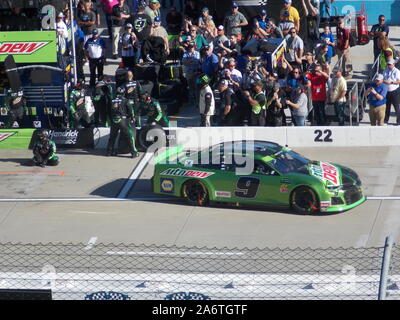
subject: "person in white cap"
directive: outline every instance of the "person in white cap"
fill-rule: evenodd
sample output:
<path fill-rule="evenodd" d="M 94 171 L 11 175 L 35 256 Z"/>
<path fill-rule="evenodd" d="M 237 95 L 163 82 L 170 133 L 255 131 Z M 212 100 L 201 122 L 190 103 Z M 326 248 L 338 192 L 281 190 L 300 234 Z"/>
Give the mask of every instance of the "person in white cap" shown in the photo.
<path fill-rule="evenodd" d="M 132 24 L 128 23 L 125 27 L 125 31 L 121 36 L 120 40 L 121 46 L 121 51 L 122 61 L 124 65 L 124 67 L 130 68 L 130 69 L 134 67 L 135 62 L 135 58 L 137 47 L 135 44 L 137 40 L 137 38 L 135 34 L 132 30 Z"/>
<path fill-rule="evenodd" d="M 368 103 L 370 108 L 369 113 L 371 126 L 383 126 L 384 124 L 385 113 L 386 105 L 387 85 L 383 83 L 384 77 L 382 74 L 377 74 L 374 79 L 374 82 L 370 88 L 365 92 L 368 97 Z"/>
<path fill-rule="evenodd" d="M 61 11 L 57 16 L 56 22 L 57 38 L 59 49 L 60 54 L 64 54 L 66 50 L 66 44 L 68 37 L 68 29 L 64 21 L 63 22 L 64 16 L 64 15 Z"/>
<path fill-rule="evenodd" d="M 222 53 L 223 50 L 220 45 L 228 47 L 229 45 L 229 40 L 225 35 L 224 28 L 221 24 L 217 29 L 217 38 L 216 36 L 213 42 L 214 52 L 214 53 L 219 54 L 217 53 Z"/>
<path fill-rule="evenodd" d="M 390 58 L 387 62 L 387 68 L 383 72 L 384 82 L 388 87 L 388 91 L 386 99 L 385 123 L 388 123 L 390 117 L 391 107 L 393 104 L 397 117 L 396 121 L 397 125 L 400 125 L 400 70 L 395 67 L 395 60 Z"/>

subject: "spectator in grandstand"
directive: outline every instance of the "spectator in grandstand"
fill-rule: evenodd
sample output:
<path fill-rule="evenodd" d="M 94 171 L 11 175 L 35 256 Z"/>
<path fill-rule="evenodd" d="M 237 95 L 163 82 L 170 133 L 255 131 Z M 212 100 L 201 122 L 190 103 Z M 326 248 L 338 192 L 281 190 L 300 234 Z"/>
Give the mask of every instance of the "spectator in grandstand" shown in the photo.
<path fill-rule="evenodd" d="M 113 60 L 118 59 L 118 47 L 120 36 L 123 31 L 123 27 L 125 24 L 126 19 L 129 19 L 131 15 L 130 14 L 130 8 L 125 1 L 126 0 L 118 0 L 118 4 L 113 7 L 112 10 L 112 20 L 113 30 L 112 28 L 113 34 L 112 48 Z"/>
<path fill-rule="evenodd" d="M 202 32 L 208 28 L 208 24 L 207 26 L 208 21 L 212 21 L 214 24 L 215 27 L 215 24 L 213 20 L 213 16 L 210 15 L 209 10 L 206 6 L 202 10 L 202 12 L 198 20 L 198 26 L 201 32 Z"/>
<path fill-rule="evenodd" d="M 338 21 L 338 25 L 336 35 L 337 33 L 337 42 L 336 46 L 338 53 L 338 59 L 343 61 L 340 64 L 342 76 L 346 79 L 350 79 L 352 77 L 353 69 L 350 54 L 350 30 L 344 26 L 344 21 L 341 17 Z"/>
<path fill-rule="evenodd" d="M 160 17 L 156 17 L 154 20 L 152 29 L 151 34 L 152 37 L 159 37 L 163 39 L 165 47 L 165 54 L 168 56 L 170 53 L 169 42 L 168 38 L 168 34 L 164 27 L 161 26 L 161 19 Z"/>
<path fill-rule="evenodd" d="M 289 20 L 293 22 L 295 27 L 298 33 L 300 30 L 300 18 L 298 10 L 294 7 L 292 5 L 292 0 L 284 0 L 284 8 L 281 10 L 280 15 L 280 19 L 283 20 L 283 13 L 286 11 L 290 12 L 289 13 Z"/>
<path fill-rule="evenodd" d="M 145 14 L 147 14 L 151 19 L 153 23 L 156 17 L 160 17 L 161 20 L 161 17 L 160 4 L 158 0 L 150 0 L 148 4 L 145 9 Z"/>
<path fill-rule="evenodd" d="M 223 26 L 221 24 L 218 28 L 218 34 L 216 38 L 215 36 L 213 43 L 214 53 L 222 53 L 223 50 L 222 47 L 228 47 L 229 45 L 229 40 L 225 34 L 225 31 Z"/>
<path fill-rule="evenodd" d="M 386 97 L 388 90 L 387 85 L 383 83 L 385 77 L 381 74 L 377 74 L 374 79 L 374 82 L 371 86 L 366 92 L 366 94 L 368 97 L 368 102 L 370 109 L 369 114 L 370 118 L 371 126 L 384 126 L 386 103 Z"/>
<path fill-rule="evenodd" d="M 320 36 L 319 29 L 320 18 L 319 9 L 319 0 L 307 0 L 308 8 L 304 0 L 302 0 L 302 6 L 304 11 L 305 19 L 305 29 L 304 40 L 307 50 L 314 52 L 315 48 Z"/>
<path fill-rule="evenodd" d="M 263 30 L 266 30 L 267 25 L 268 25 L 270 20 L 267 16 L 267 11 L 264 9 L 262 9 L 259 14 L 255 19 L 256 20 L 252 22 L 254 23 L 257 22 L 259 27 Z"/>
<path fill-rule="evenodd" d="M 324 44 L 317 49 L 319 49 L 316 58 L 316 60 L 319 65 L 321 65 L 323 71 L 329 73 L 330 67 L 328 53 L 329 49 L 328 45 Z"/>
<path fill-rule="evenodd" d="M 344 126 L 345 122 L 344 115 L 344 109 L 346 104 L 347 84 L 346 80 L 344 78 L 340 69 L 335 70 L 335 77 L 333 78 L 331 90 L 330 95 L 330 101 L 334 103 L 335 112 L 339 122 L 339 126 Z"/>
<path fill-rule="evenodd" d="M 264 31 L 265 33 L 264 38 L 284 38 L 282 31 L 274 25 L 272 21 L 266 25 L 266 29 Z"/>
<path fill-rule="evenodd" d="M 313 56 L 312 52 L 308 51 L 302 59 L 302 71 L 305 73 L 309 72 L 311 70 L 312 66 L 316 63 L 314 55 Z"/>
<path fill-rule="evenodd" d="M 369 36 L 373 38 L 373 42 L 374 44 L 373 48 L 374 56 L 374 61 L 377 59 L 381 51 L 381 49 L 379 45 L 379 38 L 382 37 L 388 37 L 389 31 L 389 27 L 390 26 L 386 25 L 385 19 L 386 20 L 384 15 L 379 15 L 378 22 L 378 24 L 373 25 L 370 32 L 369 31 Z"/>
<path fill-rule="evenodd" d="M 238 5 L 234 2 L 231 7 L 231 13 L 227 15 L 226 16 L 224 20 L 224 26 L 226 30 L 228 36 L 231 36 L 232 34 L 239 35 L 239 38 L 242 33 L 242 27 L 248 26 L 248 22 L 245 16 L 240 12 L 239 11 Z"/>
<path fill-rule="evenodd" d="M 95 28 L 96 18 L 96 14 L 92 11 L 90 2 L 83 2 L 83 6 L 81 11 L 79 12 L 77 17 L 78 25 L 85 35 L 84 43 L 85 42 L 91 37 L 92 33 L 92 32 Z"/>
<path fill-rule="evenodd" d="M 386 98 L 386 106 L 385 117 L 384 122 L 387 124 L 389 121 L 392 104 L 393 106 L 397 117 L 396 121 L 397 125 L 400 125 L 400 71 L 395 66 L 395 62 L 392 58 L 387 61 L 387 68 L 383 71 L 384 83 L 388 86 L 388 90 Z"/>
<path fill-rule="evenodd" d="M 220 121 L 221 125 L 230 126 L 241 125 L 241 116 L 239 108 L 239 104 L 238 99 L 235 93 L 229 86 L 229 81 L 224 79 L 219 82 L 217 89 L 220 95 L 220 101 L 219 105 L 220 115 Z"/>
<path fill-rule="evenodd" d="M 57 16 L 56 23 L 57 39 L 59 50 L 57 51 L 61 54 L 64 54 L 67 48 L 68 32 L 67 26 L 66 25 L 63 19 L 64 15 L 61 11 Z"/>
<path fill-rule="evenodd" d="M 290 34 L 286 36 L 286 42 L 287 42 L 285 55 L 285 59 L 290 63 L 292 67 L 299 66 L 301 65 L 302 61 L 301 62 L 301 58 L 303 55 L 304 47 L 304 43 L 302 39 L 297 35 L 297 31 L 295 27 L 290 29 Z"/>
<path fill-rule="evenodd" d="M 169 34 L 177 34 L 181 31 L 183 18 L 181 14 L 177 11 L 175 7 L 171 7 L 171 8 L 166 17 L 167 30 Z"/>
<path fill-rule="evenodd" d="M 220 45 L 218 46 L 226 52 L 226 58 L 237 58 L 241 51 L 241 47 L 238 40 L 238 36 L 236 35 L 231 35 L 229 41 L 229 45 L 225 47 L 223 43 L 218 44 Z"/>
<path fill-rule="evenodd" d="M 388 38 L 384 36 L 382 36 L 378 38 L 378 47 L 380 48 L 379 61 L 379 70 L 381 71 L 385 70 L 387 66 L 387 62 L 389 59 L 393 59 L 393 48 Z"/>
<path fill-rule="evenodd" d="M 213 51 L 212 47 L 208 46 L 206 46 L 202 48 L 202 52 L 204 59 L 202 63 L 202 73 L 207 75 L 211 78 L 214 77 L 218 69 L 219 61 L 218 57 Z"/>
<path fill-rule="evenodd" d="M 97 71 L 97 77 L 103 76 L 104 65 L 106 60 L 105 57 L 106 44 L 104 39 L 100 38 L 98 29 L 94 29 L 92 32 L 92 37 L 85 43 L 84 47 L 86 56 L 89 62 L 90 74 L 90 87 L 94 89 L 96 82 L 96 69 Z"/>
<path fill-rule="evenodd" d="M 187 81 L 189 89 L 189 102 L 192 106 L 196 104 L 195 97 L 196 99 L 196 80 L 199 73 L 201 67 L 200 56 L 200 52 L 196 50 L 196 47 L 194 42 L 189 41 L 186 51 L 183 55 L 182 62 L 183 66 L 183 70 L 184 76 Z"/>
<path fill-rule="evenodd" d="M 289 20 L 290 15 L 289 11 L 286 10 L 282 12 L 282 13 L 278 27 L 282 32 L 282 33 L 284 36 L 288 35 L 290 30 L 295 27 L 293 21 Z"/>
<path fill-rule="evenodd" d="M 235 90 L 239 89 L 242 83 L 243 77 L 241 72 L 235 68 L 236 66 L 236 62 L 234 58 L 230 58 L 224 65 L 225 69 L 222 70 L 220 74 L 221 74 L 221 78 L 228 80 L 229 80 Z"/>
<path fill-rule="evenodd" d="M 132 22 L 133 30 L 137 37 L 137 49 L 135 59 L 135 64 L 139 64 L 141 56 L 141 49 L 143 46 L 145 40 L 150 37 L 152 29 L 152 21 L 150 17 L 145 13 L 145 7 L 140 5 L 137 12 L 132 18 Z"/>
<path fill-rule="evenodd" d="M 316 119 L 316 123 L 318 126 L 322 126 L 326 124 L 325 105 L 327 99 L 326 90 L 326 84 L 329 79 L 329 74 L 323 71 L 320 65 L 316 65 L 314 64 L 310 71 L 306 76 L 309 81 L 310 79 L 311 87 L 311 95 L 314 112 Z"/>
<path fill-rule="evenodd" d="M 307 96 L 305 92 L 305 88 L 299 83 L 292 91 L 290 97 L 286 97 L 286 104 L 290 107 L 292 116 L 292 121 L 295 126 L 305 126 L 305 121 L 308 114 L 308 100 Z"/>
<path fill-rule="evenodd" d="M 190 32 L 188 36 L 185 37 L 186 36 L 182 37 L 182 40 L 187 40 L 188 37 L 189 36 L 191 37 L 192 41 L 194 41 L 196 46 L 196 50 L 199 51 L 205 46 L 209 44 L 207 42 L 206 40 L 202 34 L 197 32 L 198 28 L 196 25 L 192 25 L 190 29 L 189 30 Z"/>
<path fill-rule="evenodd" d="M 327 24 L 325 25 L 324 26 L 324 30 L 320 35 L 320 41 L 323 45 L 324 44 L 328 45 L 328 51 L 326 55 L 327 61 L 330 65 L 331 61 L 331 59 L 335 54 L 335 39 L 333 33 L 332 33 L 328 24 Z"/>
<path fill-rule="evenodd" d="M 137 39 L 136 35 L 135 34 L 132 30 L 132 24 L 128 23 L 125 27 L 125 31 L 121 36 L 120 43 L 121 41 L 121 52 L 122 60 L 124 67 L 132 69 L 136 63 L 135 64 L 136 50 L 137 52 L 139 46 L 136 45 Z"/>
<path fill-rule="evenodd" d="M 245 40 L 246 44 L 247 43 L 251 40 L 259 40 L 264 39 L 266 34 L 264 30 L 263 30 L 258 26 L 258 22 L 255 22 L 252 27 L 251 31 L 247 36 Z"/>
<path fill-rule="evenodd" d="M 108 33 L 110 40 L 112 40 L 112 8 L 116 5 L 118 4 L 118 0 L 101 0 L 102 8 L 105 16 Z"/>

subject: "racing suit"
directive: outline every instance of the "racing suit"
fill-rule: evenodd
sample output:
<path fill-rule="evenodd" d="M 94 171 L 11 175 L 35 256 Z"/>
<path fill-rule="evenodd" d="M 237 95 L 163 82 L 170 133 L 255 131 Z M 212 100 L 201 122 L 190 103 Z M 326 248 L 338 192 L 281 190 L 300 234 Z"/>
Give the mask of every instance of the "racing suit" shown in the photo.
<path fill-rule="evenodd" d="M 129 145 L 129 149 L 132 154 L 137 153 L 135 145 L 135 140 L 132 129 L 131 125 L 131 121 L 133 121 L 133 113 L 131 108 L 129 107 L 127 98 L 122 97 L 117 97 L 112 100 L 111 112 L 112 116 L 110 135 L 107 148 L 107 155 L 116 155 L 117 153 L 114 148 L 115 142 L 117 138 L 119 131 L 124 136 Z"/>
<path fill-rule="evenodd" d="M 59 158 L 55 155 L 56 153 L 56 146 L 54 142 L 50 140 L 45 140 L 45 141 L 38 139 L 35 143 L 33 148 L 33 152 L 34 156 L 33 160 L 36 165 L 41 166 L 43 167 L 47 165 L 54 166 L 58 165 L 59 161 Z"/>
<path fill-rule="evenodd" d="M 90 118 L 85 106 L 85 90 L 83 89 L 79 90 L 77 89 L 73 89 L 70 94 L 69 105 L 70 110 L 71 114 L 73 120 L 74 128 L 82 128 L 81 124 L 82 120 L 87 128 L 90 124 Z"/>
<path fill-rule="evenodd" d="M 139 93 L 141 89 L 140 83 L 137 81 L 133 80 L 129 80 L 128 82 L 124 84 L 125 94 L 125 98 L 127 99 L 129 107 L 132 111 L 135 122 L 134 121 L 133 125 L 141 126 L 140 107 L 140 98 Z"/>
<path fill-rule="evenodd" d="M 163 127 L 169 127 L 169 123 L 168 119 L 166 115 L 162 109 L 158 101 L 152 98 L 150 98 L 148 102 L 142 102 L 142 109 L 144 113 L 148 116 L 147 124 L 155 123 Z"/>
<path fill-rule="evenodd" d="M 208 84 L 203 87 L 202 87 L 200 91 L 199 104 L 199 109 L 201 118 L 200 122 L 201 120 L 200 126 L 207 126 L 205 127 L 211 126 L 211 116 L 214 116 L 215 112 L 215 101 L 213 92 L 210 86 Z"/>
<path fill-rule="evenodd" d="M 23 121 L 26 105 L 26 101 L 22 90 L 15 92 L 11 89 L 7 91 L 6 105 L 8 112 L 8 117 L 6 123 L 6 128 L 12 128 L 15 121 L 18 123 L 19 128 L 24 128 L 24 121 Z"/>
<path fill-rule="evenodd" d="M 98 81 L 96 84 L 92 99 L 94 103 L 95 112 L 94 115 L 94 119 L 96 126 L 101 127 L 105 127 L 109 121 L 110 113 L 110 104 L 112 99 L 110 89 L 108 83 L 104 81 Z"/>

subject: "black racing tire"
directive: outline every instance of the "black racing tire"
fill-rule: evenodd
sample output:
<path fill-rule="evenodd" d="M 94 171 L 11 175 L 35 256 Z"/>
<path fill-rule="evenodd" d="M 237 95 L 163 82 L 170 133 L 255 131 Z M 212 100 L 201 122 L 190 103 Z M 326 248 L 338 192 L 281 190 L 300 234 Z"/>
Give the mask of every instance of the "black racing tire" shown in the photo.
<path fill-rule="evenodd" d="M 184 183 L 182 187 L 182 196 L 190 205 L 195 206 L 204 206 L 208 205 L 209 201 L 209 194 L 207 189 L 205 185 L 201 182 L 197 180 L 189 180 Z"/>
<path fill-rule="evenodd" d="M 304 214 L 311 214 L 319 211 L 320 207 L 320 202 L 318 196 L 314 190 L 306 186 L 302 186 L 297 188 L 291 193 L 290 200 L 290 205 L 292 209 L 299 213 Z"/>
<path fill-rule="evenodd" d="M 137 146 L 140 151 L 145 152 L 146 152 L 149 147 L 158 140 L 158 136 L 159 137 L 164 140 L 166 140 L 166 135 L 165 131 L 161 126 L 157 124 L 152 124 L 154 125 L 147 125 L 141 128 L 138 133 L 137 136 Z M 151 136 L 149 132 L 151 130 L 152 134 Z"/>

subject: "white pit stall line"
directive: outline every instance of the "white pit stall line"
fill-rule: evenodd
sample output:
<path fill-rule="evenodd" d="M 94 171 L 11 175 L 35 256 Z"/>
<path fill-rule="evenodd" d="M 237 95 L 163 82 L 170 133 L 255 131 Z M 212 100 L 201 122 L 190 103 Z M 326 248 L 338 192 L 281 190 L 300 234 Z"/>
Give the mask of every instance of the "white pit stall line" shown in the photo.
<path fill-rule="evenodd" d="M 126 198 L 126 197 L 131 189 L 134 185 L 139 177 L 142 173 L 147 165 L 150 161 L 154 154 L 152 153 L 146 153 L 131 175 L 128 179 L 128 180 L 119 194 L 117 198 L 122 199 Z"/>
<path fill-rule="evenodd" d="M 173 198 L 153 198 L 149 197 L 147 198 L 122 198 L 124 199 L 116 198 L 10 198 L 0 199 L 0 203 L 9 202 L 16 202 L 20 203 L 27 202 L 113 202 L 146 201 L 154 202 L 161 201 L 177 201 Z"/>

